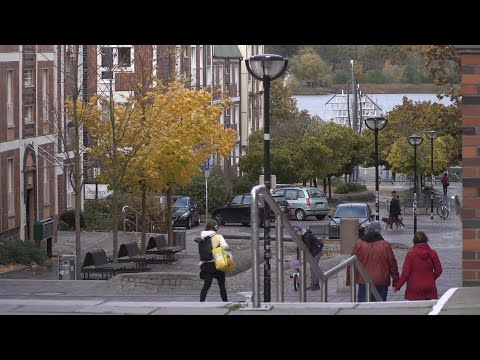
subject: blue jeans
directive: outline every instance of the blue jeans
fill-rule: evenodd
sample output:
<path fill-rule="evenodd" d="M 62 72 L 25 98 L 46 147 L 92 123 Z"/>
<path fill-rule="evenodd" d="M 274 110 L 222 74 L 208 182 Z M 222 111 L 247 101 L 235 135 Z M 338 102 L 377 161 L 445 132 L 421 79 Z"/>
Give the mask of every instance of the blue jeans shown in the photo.
<path fill-rule="evenodd" d="M 366 296 L 365 285 L 363 284 L 359 284 L 358 287 L 358 302 L 366 302 Z M 376 288 L 383 300 L 384 301 L 386 301 L 388 292 L 388 286 L 386 285 L 375 285 Z M 372 302 L 375 302 L 376 300 L 372 294 L 370 298 Z"/>

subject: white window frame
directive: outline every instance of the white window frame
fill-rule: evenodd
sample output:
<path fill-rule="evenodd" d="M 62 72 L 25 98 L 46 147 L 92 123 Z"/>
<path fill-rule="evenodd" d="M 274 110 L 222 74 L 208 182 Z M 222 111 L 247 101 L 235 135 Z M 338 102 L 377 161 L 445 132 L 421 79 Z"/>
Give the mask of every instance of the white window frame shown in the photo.
<path fill-rule="evenodd" d="M 42 69 L 42 115 L 43 121 L 44 123 L 48 123 L 49 119 L 49 105 L 48 92 L 47 94 L 48 88 L 48 76 L 49 74 L 48 69 Z"/>
<path fill-rule="evenodd" d="M 48 173 L 48 167 L 46 161 L 44 160 L 43 172 L 44 194 L 44 203 L 45 205 L 49 205 L 50 203 L 50 187 Z"/>
<path fill-rule="evenodd" d="M 27 123 L 28 124 L 33 122 L 33 106 L 31 105 L 26 105 L 25 108 L 25 119 L 24 117 L 25 123 Z"/>
<path fill-rule="evenodd" d="M 32 87 L 33 85 L 33 71 L 32 69 L 28 69 L 24 71 L 24 79 L 25 87 Z"/>
<path fill-rule="evenodd" d="M 7 126 L 10 127 L 14 127 L 13 105 L 13 70 L 10 69 L 6 71 L 7 91 Z"/>
<path fill-rule="evenodd" d="M 13 158 L 9 158 L 11 159 L 7 159 L 7 180 L 8 202 L 8 215 L 11 216 L 15 215 L 14 193 L 14 189 L 13 185 L 14 181 L 13 174 L 14 176 L 13 162 Z"/>

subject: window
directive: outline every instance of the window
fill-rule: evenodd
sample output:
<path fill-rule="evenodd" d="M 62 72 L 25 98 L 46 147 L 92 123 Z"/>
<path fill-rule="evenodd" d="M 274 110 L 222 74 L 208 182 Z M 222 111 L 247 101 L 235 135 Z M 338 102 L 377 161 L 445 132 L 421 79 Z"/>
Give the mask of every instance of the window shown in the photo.
<path fill-rule="evenodd" d="M 119 47 L 118 50 L 118 63 L 119 67 L 130 67 L 131 65 L 131 48 L 129 47 Z"/>
<path fill-rule="evenodd" d="M 33 120 L 33 107 L 31 106 L 25 106 L 25 123 L 31 123 Z"/>
<path fill-rule="evenodd" d="M 7 76 L 7 124 L 10 128 L 14 126 L 13 111 L 13 95 L 12 97 L 13 91 L 13 70 L 7 70 L 6 74 Z"/>
<path fill-rule="evenodd" d="M 44 123 L 48 122 L 49 118 L 49 109 L 48 92 L 47 94 L 48 88 L 48 69 L 43 69 L 42 72 L 42 115 L 43 121 Z"/>
<path fill-rule="evenodd" d="M 113 79 L 113 72 L 111 71 L 102 71 L 101 74 L 101 79 Z"/>
<path fill-rule="evenodd" d="M 101 65 L 102 67 L 111 68 L 113 67 L 113 48 L 109 47 L 105 47 L 101 48 Z"/>
<path fill-rule="evenodd" d="M 44 204 L 47 205 L 50 203 L 50 196 L 49 191 L 50 185 L 49 187 L 48 169 L 46 161 L 44 160 L 43 174 L 44 182 Z"/>
<path fill-rule="evenodd" d="M 33 70 L 25 70 L 24 77 L 25 87 L 29 86 L 33 86 Z"/>
<path fill-rule="evenodd" d="M 13 159 L 8 159 L 7 162 L 7 180 L 8 202 L 8 215 L 11 216 L 15 214 L 14 203 L 14 199 L 13 182 L 14 178 L 13 177 Z"/>

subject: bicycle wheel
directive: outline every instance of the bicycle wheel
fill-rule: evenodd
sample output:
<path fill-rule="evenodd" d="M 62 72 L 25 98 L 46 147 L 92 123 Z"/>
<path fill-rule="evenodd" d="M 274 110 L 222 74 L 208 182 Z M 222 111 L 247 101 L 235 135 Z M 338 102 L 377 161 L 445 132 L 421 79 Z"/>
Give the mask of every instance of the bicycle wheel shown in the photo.
<path fill-rule="evenodd" d="M 442 206 L 437 207 L 437 214 L 438 214 L 440 218 L 444 219 L 444 220 L 448 218 L 449 214 L 449 210 L 448 209 L 445 205 L 440 205 Z"/>
<path fill-rule="evenodd" d="M 296 291 L 299 289 L 300 285 L 299 279 L 299 275 L 298 273 L 294 273 L 293 275 L 293 279 L 294 289 Z"/>

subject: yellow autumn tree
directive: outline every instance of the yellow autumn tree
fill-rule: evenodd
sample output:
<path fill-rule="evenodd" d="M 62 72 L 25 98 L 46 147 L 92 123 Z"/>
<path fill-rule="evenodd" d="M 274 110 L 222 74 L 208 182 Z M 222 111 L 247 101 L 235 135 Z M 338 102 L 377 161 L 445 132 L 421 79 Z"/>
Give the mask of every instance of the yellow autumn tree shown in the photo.
<path fill-rule="evenodd" d="M 236 131 L 224 127 L 219 121 L 223 107 L 229 105 L 229 100 L 223 100 L 213 105 L 211 95 L 206 89 L 198 91 L 187 89 L 181 81 L 174 81 L 163 87 L 159 84 L 148 93 L 149 106 L 145 108 L 144 119 L 149 130 L 148 139 L 139 150 L 135 160 L 129 165 L 129 183 L 133 186 L 144 186 L 152 191 L 165 191 L 167 195 L 167 219 L 171 219 L 171 199 L 172 189 L 177 185 L 185 185 L 191 182 L 194 176 L 199 173 L 207 158 L 212 155 L 226 156 L 232 149 L 237 139 Z M 171 221 L 169 221 L 168 238 L 169 245 L 173 245 L 173 230 Z M 142 241 L 142 252 L 145 247 Z"/>
<path fill-rule="evenodd" d="M 117 197 L 118 193 L 127 183 L 127 170 L 141 148 L 145 146 L 149 136 L 148 125 L 144 120 L 140 107 L 134 105 L 134 100 L 132 96 L 114 99 L 113 93 L 91 99 L 98 105 L 85 122 L 89 134 L 92 140 L 90 148 L 88 152 L 90 157 L 100 162 L 103 166 L 102 172 L 98 179 L 107 183 L 113 192 L 112 205 L 113 261 L 118 262 L 118 228 L 120 211 Z"/>

